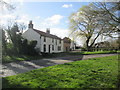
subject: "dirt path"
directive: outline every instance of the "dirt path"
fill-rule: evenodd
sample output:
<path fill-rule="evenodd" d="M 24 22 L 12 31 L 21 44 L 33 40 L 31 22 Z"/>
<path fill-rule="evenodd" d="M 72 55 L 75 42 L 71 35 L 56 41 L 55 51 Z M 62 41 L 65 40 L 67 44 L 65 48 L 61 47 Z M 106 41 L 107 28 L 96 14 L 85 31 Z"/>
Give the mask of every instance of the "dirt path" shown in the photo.
<path fill-rule="evenodd" d="M 90 58 L 101 57 L 116 55 L 117 54 L 98 54 L 96 55 L 83 55 L 79 56 L 81 55 L 70 56 L 60 57 L 48 59 L 34 60 L 28 61 L 24 61 L 16 62 L 8 63 L 1 65 L 0 66 L 1 68 L 2 66 L 2 70 L 0 70 L 0 76 L 3 77 L 14 75 L 21 73 L 27 72 L 31 70 L 42 68 L 55 65 L 60 64 L 62 64 L 72 62 L 78 60 L 85 60 Z"/>

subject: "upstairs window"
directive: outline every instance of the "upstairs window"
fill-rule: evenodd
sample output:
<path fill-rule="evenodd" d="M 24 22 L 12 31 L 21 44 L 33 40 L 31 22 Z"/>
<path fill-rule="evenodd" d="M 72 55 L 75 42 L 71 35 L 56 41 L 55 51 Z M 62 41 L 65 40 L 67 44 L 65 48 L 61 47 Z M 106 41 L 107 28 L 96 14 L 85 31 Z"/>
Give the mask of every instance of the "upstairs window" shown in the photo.
<path fill-rule="evenodd" d="M 56 40 L 56 46 L 57 44 L 57 38 Z"/>
<path fill-rule="evenodd" d="M 52 43 L 54 43 L 54 38 L 52 38 Z"/>
<path fill-rule="evenodd" d="M 46 37 L 44 37 L 44 42 L 46 42 Z"/>
<path fill-rule="evenodd" d="M 59 40 L 60 45 L 61 44 L 61 40 Z"/>

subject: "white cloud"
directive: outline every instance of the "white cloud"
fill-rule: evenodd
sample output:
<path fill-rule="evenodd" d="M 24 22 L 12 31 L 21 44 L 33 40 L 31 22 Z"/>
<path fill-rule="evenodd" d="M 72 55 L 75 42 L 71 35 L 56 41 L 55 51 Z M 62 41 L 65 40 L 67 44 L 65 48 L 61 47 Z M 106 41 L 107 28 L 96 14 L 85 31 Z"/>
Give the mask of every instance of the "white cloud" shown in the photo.
<path fill-rule="evenodd" d="M 47 26 L 52 26 L 56 25 L 60 23 L 60 20 L 64 17 L 61 15 L 53 15 L 53 16 L 46 18 L 42 23 L 42 25 Z"/>
<path fill-rule="evenodd" d="M 12 22 L 10 21 L 14 22 L 15 21 L 19 23 L 23 23 L 28 24 L 29 20 L 30 20 L 28 15 L 22 15 L 18 16 L 14 14 L 8 14 L 4 15 L 0 15 L 0 25 L 4 25 L 5 26 L 9 24 L 9 21 Z"/>
<path fill-rule="evenodd" d="M 51 33 L 58 36 L 62 38 L 67 37 L 68 37 L 68 34 L 69 30 L 68 29 L 56 28 L 51 28 Z"/>
<path fill-rule="evenodd" d="M 67 20 L 64 22 L 68 24 L 70 22 Z"/>
<path fill-rule="evenodd" d="M 15 19 L 15 16 L 11 14 L 6 14 L 8 15 L 0 15 L 0 25 L 4 25 L 8 24 L 8 21 L 11 20 Z"/>
<path fill-rule="evenodd" d="M 71 4 L 65 4 L 61 7 L 66 8 L 68 8 L 74 6 Z"/>
<path fill-rule="evenodd" d="M 36 16 L 35 19 L 41 19 L 41 17 L 40 16 Z"/>
<path fill-rule="evenodd" d="M 30 20 L 28 15 L 22 15 L 18 18 L 20 19 L 15 20 L 17 21 L 15 22 L 22 23 L 28 24 L 29 20 Z"/>
<path fill-rule="evenodd" d="M 14 17 L 14 15 L 10 14 L 6 14 L 8 15 L 0 15 L 0 19 L 13 19 Z"/>
<path fill-rule="evenodd" d="M 54 24 L 59 24 L 61 19 L 64 17 L 60 15 L 54 15 L 50 17 L 45 20 L 47 21 Z"/>

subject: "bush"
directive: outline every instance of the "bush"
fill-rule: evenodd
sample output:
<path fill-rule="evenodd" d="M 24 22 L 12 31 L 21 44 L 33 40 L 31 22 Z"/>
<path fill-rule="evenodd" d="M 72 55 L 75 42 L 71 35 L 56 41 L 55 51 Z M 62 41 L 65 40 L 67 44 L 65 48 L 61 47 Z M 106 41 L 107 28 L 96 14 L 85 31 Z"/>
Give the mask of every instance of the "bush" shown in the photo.
<path fill-rule="evenodd" d="M 37 43 L 37 41 L 30 41 L 30 43 L 28 45 L 28 54 L 30 55 L 34 55 L 38 54 L 36 50 L 35 51 L 35 47 Z"/>

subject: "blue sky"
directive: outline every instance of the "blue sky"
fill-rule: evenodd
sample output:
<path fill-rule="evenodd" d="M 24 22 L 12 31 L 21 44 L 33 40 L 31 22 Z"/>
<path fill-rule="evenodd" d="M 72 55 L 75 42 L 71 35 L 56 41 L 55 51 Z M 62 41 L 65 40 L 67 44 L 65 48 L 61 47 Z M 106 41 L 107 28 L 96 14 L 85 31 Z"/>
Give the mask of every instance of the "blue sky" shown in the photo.
<path fill-rule="evenodd" d="M 15 20 L 19 23 L 25 23 L 27 25 L 29 22 L 29 20 L 32 20 L 34 25 L 34 28 L 37 29 L 38 29 L 42 31 L 46 31 L 46 28 L 50 28 L 51 35 L 52 34 L 56 35 L 62 38 L 69 36 L 69 29 L 68 18 L 72 12 L 75 12 L 84 5 L 88 5 L 90 3 L 88 2 L 24 2 L 20 3 L 15 3 L 16 9 L 13 13 L 5 13 L 4 16 L 0 16 L 1 17 L 5 20 L 3 22 L 2 20 L 3 25 L 7 19 L 16 19 L 14 18 L 19 17 Z"/>
<path fill-rule="evenodd" d="M 64 29 L 68 28 L 68 24 L 67 21 L 68 23 L 68 18 L 72 12 L 74 12 L 78 10 L 81 6 L 89 4 L 86 2 L 82 3 L 84 2 L 25 2 L 22 7 L 21 13 L 27 14 L 28 15 L 32 18 L 29 19 L 33 19 L 33 22 L 37 24 L 39 24 L 40 28 L 41 26 L 39 23 L 43 22 L 44 20 L 51 17 L 52 19 L 52 16 L 56 15 L 60 15 L 58 16 L 60 19 L 59 18 L 60 22 L 59 24 L 55 24 L 54 26 L 52 25 L 48 25 L 48 27 L 52 27 L 50 28 L 55 27 L 64 28 Z M 36 21 L 35 18 L 38 18 Z M 39 27 L 36 25 L 35 25 L 35 26 Z M 61 18 L 59 17 L 62 16 Z M 50 21 L 52 20 L 47 20 Z M 47 25 L 45 26 L 47 27 Z M 57 16 L 56 17 L 57 19 Z"/>

